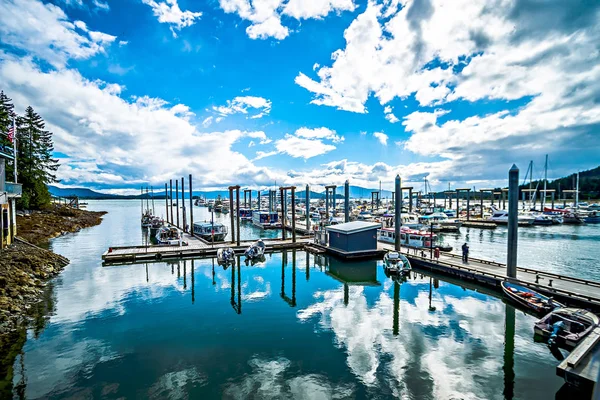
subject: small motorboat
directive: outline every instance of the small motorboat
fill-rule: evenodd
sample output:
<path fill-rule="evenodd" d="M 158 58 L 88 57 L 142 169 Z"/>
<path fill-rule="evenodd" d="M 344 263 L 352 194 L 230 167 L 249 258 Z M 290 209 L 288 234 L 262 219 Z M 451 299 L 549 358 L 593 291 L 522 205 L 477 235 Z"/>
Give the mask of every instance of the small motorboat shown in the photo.
<path fill-rule="evenodd" d="M 263 257 L 266 247 L 264 243 L 260 238 L 259 240 L 251 245 L 245 250 L 244 255 L 249 259 L 255 259 Z"/>
<path fill-rule="evenodd" d="M 157 232 L 155 237 L 158 244 L 161 245 L 186 245 L 188 244 L 182 241 L 182 236 L 180 230 L 174 227 L 161 227 Z"/>
<path fill-rule="evenodd" d="M 398 274 L 405 275 L 410 273 L 412 269 L 409 260 L 403 255 L 398 252 L 394 251 L 390 251 L 385 254 L 383 259 L 386 270 L 391 274 Z"/>
<path fill-rule="evenodd" d="M 576 347 L 586 335 L 590 333 L 600 322 L 600 318 L 588 310 L 573 308 L 560 308 L 551 312 L 535 323 L 534 328 L 535 335 L 540 337 L 547 342 L 549 346 L 558 346 L 568 349 L 572 349 Z"/>
<path fill-rule="evenodd" d="M 509 298 L 523 306 L 539 314 L 545 314 L 559 307 L 565 307 L 562 304 L 552 300 L 552 298 L 543 295 L 533 290 L 504 280 L 501 284 L 503 290 Z"/>
<path fill-rule="evenodd" d="M 219 248 L 217 252 L 217 261 L 219 265 L 222 265 L 235 264 L 235 253 L 233 249 L 229 248 Z"/>

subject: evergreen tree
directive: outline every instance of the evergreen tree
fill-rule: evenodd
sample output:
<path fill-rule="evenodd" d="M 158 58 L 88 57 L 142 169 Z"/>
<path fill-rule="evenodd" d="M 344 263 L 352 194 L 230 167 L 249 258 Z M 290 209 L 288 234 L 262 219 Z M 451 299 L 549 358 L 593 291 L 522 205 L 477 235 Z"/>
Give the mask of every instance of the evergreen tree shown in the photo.
<path fill-rule="evenodd" d="M 23 194 L 20 204 L 23 208 L 40 208 L 50 203 L 50 196 L 47 185 L 58 181 L 54 173 L 58 167 L 58 161 L 51 156 L 53 151 L 52 133 L 46 130 L 44 120 L 29 106 L 26 110 L 24 116 L 18 118 L 17 129 L 18 177 L 19 183 L 23 183 Z"/>
<path fill-rule="evenodd" d="M 8 129 L 12 126 L 15 115 L 14 110 L 14 106 L 11 99 L 6 96 L 4 92 L 0 90 L 0 149 L 4 146 L 7 148 L 12 148 L 12 143 L 8 139 L 7 135 Z M 6 163 L 6 176 L 9 181 L 12 180 L 13 173 L 14 169 L 12 161 Z"/>

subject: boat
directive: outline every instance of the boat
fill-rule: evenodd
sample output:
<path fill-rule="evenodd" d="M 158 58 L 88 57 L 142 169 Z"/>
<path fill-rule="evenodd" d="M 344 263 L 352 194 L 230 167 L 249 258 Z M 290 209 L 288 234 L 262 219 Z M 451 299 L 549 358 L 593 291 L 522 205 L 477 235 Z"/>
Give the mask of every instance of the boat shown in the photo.
<path fill-rule="evenodd" d="M 455 232 L 459 231 L 462 224 L 461 220 L 455 219 L 449 219 L 445 213 L 434 213 L 429 215 L 419 217 L 419 222 L 427 226 L 432 226 L 433 231 Z"/>
<path fill-rule="evenodd" d="M 203 239 L 210 242 L 214 241 L 215 242 L 223 241 L 228 233 L 227 227 L 221 223 L 217 222 L 199 222 L 194 224 L 193 228 L 194 234 L 199 236 Z"/>
<path fill-rule="evenodd" d="M 164 223 L 163 219 L 158 217 L 153 217 L 151 221 L 151 225 L 150 226 L 151 230 L 158 230 L 163 227 Z"/>
<path fill-rule="evenodd" d="M 443 243 L 437 242 L 438 237 L 433 232 L 422 230 L 416 230 L 404 227 L 400 227 L 401 236 L 400 241 L 401 246 L 425 250 L 438 248 L 442 251 L 448 252 L 452 251 L 452 247 Z M 395 232 L 394 228 L 382 228 L 378 230 L 377 237 L 378 241 L 395 244 Z"/>
<path fill-rule="evenodd" d="M 252 220 L 253 224 L 263 229 L 274 229 L 281 228 L 281 224 L 279 221 L 279 216 L 277 212 L 259 211 L 253 211 L 252 216 Z"/>
<path fill-rule="evenodd" d="M 248 208 L 240 208 L 239 211 L 239 217 L 241 221 L 251 221 L 252 219 L 252 209 Z"/>
<path fill-rule="evenodd" d="M 509 215 L 508 211 L 500 210 L 493 208 L 492 211 L 493 211 L 492 215 L 488 219 L 488 221 L 493 222 L 500 225 L 508 225 L 508 215 Z M 517 219 L 518 217 L 518 226 L 530 226 L 534 224 L 535 218 L 529 214 L 525 214 L 519 213 Z"/>
<path fill-rule="evenodd" d="M 235 264 L 235 253 L 233 249 L 231 248 L 219 248 L 217 252 L 217 261 L 219 265 L 222 265 Z"/>
<path fill-rule="evenodd" d="M 412 269 L 409 260 L 403 255 L 398 252 L 394 251 L 390 251 L 385 254 L 383 259 L 384 265 L 386 269 L 389 274 L 398 274 L 405 275 L 410 273 Z"/>
<path fill-rule="evenodd" d="M 600 318 L 588 310 L 573 308 L 560 308 L 551 312 L 535 323 L 534 328 L 535 335 L 540 337 L 551 345 L 555 344 L 562 348 L 572 349 L 576 347 L 586 335 L 590 333 L 600 322 Z"/>
<path fill-rule="evenodd" d="M 141 220 L 141 225 L 143 228 L 147 228 L 151 226 L 152 220 L 152 216 L 150 213 L 146 213 L 142 215 Z"/>
<path fill-rule="evenodd" d="M 571 212 L 564 214 L 563 219 L 563 223 L 566 224 L 580 225 L 585 223 L 585 222 L 584 218 L 575 213 Z"/>
<path fill-rule="evenodd" d="M 555 308 L 564 307 L 564 305 L 552 300 L 552 298 L 543 295 L 535 291 L 520 285 L 515 284 L 504 280 L 501 285 L 504 292 L 509 298 L 523 306 L 539 314 L 544 314 L 554 310 Z"/>
<path fill-rule="evenodd" d="M 159 245 L 186 245 L 182 240 L 182 236 L 180 230 L 174 227 L 161 227 L 157 232 L 156 237 L 155 235 L 156 240 Z"/>
<path fill-rule="evenodd" d="M 535 215 L 534 218 L 535 218 L 533 224 L 535 225 L 539 225 L 546 226 L 553 225 L 553 220 L 551 216 L 543 214 L 538 214 L 540 215 Z"/>
<path fill-rule="evenodd" d="M 584 222 L 590 224 L 596 224 L 600 223 L 600 212 L 596 211 L 595 211 L 588 213 L 584 218 Z"/>
<path fill-rule="evenodd" d="M 260 238 L 259 240 L 251 245 L 245 250 L 244 254 L 246 258 L 250 259 L 254 259 L 263 257 L 266 247 L 264 243 Z"/>

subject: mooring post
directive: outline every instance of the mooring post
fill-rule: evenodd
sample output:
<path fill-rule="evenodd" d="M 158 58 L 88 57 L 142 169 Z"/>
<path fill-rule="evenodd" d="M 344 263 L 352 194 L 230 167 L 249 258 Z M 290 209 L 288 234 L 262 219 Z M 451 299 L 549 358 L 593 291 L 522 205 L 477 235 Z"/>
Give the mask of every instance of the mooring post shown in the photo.
<path fill-rule="evenodd" d="M 176 185 L 175 189 L 176 195 L 176 205 L 177 203 L 176 210 L 176 214 L 177 228 L 180 228 L 179 211 L 179 198 L 178 179 L 175 180 Z"/>
<path fill-rule="evenodd" d="M 272 213 L 272 204 L 273 200 L 272 191 L 273 190 L 269 189 L 269 195 L 268 204 L 269 210 L 268 208 L 269 213 Z"/>
<path fill-rule="evenodd" d="M 286 240 L 286 227 L 285 220 L 286 212 L 284 198 L 285 193 L 283 188 L 281 186 L 280 188 L 280 192 L 282 220 L 282 240 Z"/>
<path fill-rule="evenodd" d="M 310 234 L 310 189 L 308 183 L 306 186 L 305 198 L 306 196 L 306 226 L 307 234 Z"/>
<path fill-rule="evenodd" d="M 501 194 L 503 203 L 503 207 L 501 208 L 506 209 L 506 192 L 503 190 L 501 190 Z"/>
<path fill-rule="evenodd" d="M 401 179 L 398 174 L 395 179 L 395 220 L 394 224 L 395 232 L 395 250 L 400 252 L 400 235 L 401 217 L 400 212 L 401 214 Z"/>
<path fill-rule="evenodd" d="M 470 190 L 471 189 L 467 190 L 467 221 L 470 221 Z"/>
<path fill-rule="evenodd" d="M 296 239 L 295 210 L 295 188 L 293 185 L 291 188 L 291 199 L 292 219 L 292 242 L 296 244 Z M 294 269 L 295 267 L 295 262 L 294 264 Z M 295 250 L 294 253 L 294 257 L 295 255 Z"/>
<path fill-rule="evenodd" d="M 511 278 L 516 278 L 517 270 L 517 259 L 518 237 L 518 198 L 519 176 L 519 170 L 514 163 L 512 167 L 509 171 L 509 190 L 508 194 L 509 200 L 509 204 L 508 211 L 509 215 L 508 219 L 507 262 L 507 276 Z"/>
<path fill-rule="evenodd" d="M 184 195 L 185 195 L 184 182 L 184 177 L 182 177 L 181 180 L 181 189 L 182 209 L 182 223 L 183 231 L 186 232 L 187 218 L 186 213 L 186 209 Z"/>
<path fill-rule="evenodd" d="M 555 192 L 551 192 L 551 206 L 552 210 L 554 210 L 555 204 Z"/>
<path fill-rule="evenodd" d="M 409 190 L 409 214 L 412 213 L 412 198 L 413 194 L 412 192 L 412 188 L 407 189 Z"/>
<path fill-rule="evenodd" d="M 168 199 L 169 199 L 168 192 L 168 187 L 166 183 L 165 184 L 165 195 L 166 213 L 166 219 L 168 224 L 169 222 L 169 216 Z"/>
<path fill-rule="evenodd" d="M 459 202 L 460 194 L 459 196 L 460 192 L 457 188 L 456 193 L 456 217 L 459 218 L 460 216 L 460 206 Z"/>
<path fill-rule="evenodd" d="M 233 208 L 234 210 L 233 195 L 233 187 L 231 186 L 227 189 L 229 189 L 229 195 L 230 211 L 230 215 L 231 235 L 231 243 L 235 243 L 235 232 L 234 215 Z"/>
<path fill-rule="evenodd" d="M 173 207 L 173 197 L 172 178 L 170 181 L 170 197 L 169 195 L 170 209 L 171 219 L 170 223 L 173 224 L 174 224 Z"/>
<path fill-rule="evenodd" d="M 326 187 L 325 197 L 326 215 L 326 221 L 330 220 L 329 219 L 329 189 L 330 188 Z"/>
<path fill-rule="evenodd" d="M 194 230 L 193 225 L 194 227 L 193 216 L 193 200 L 192 179 L 192 174 L 189 174 L 189 183 L 190 203 L 190 228 L 188 233 L 192 236 L 194 236 Z"/>
<path fill-rule="evenodd" d="M 336 192 L 337 186 L 334 185 L 332 188 L 332 211 L 333 209 L 332 215 L 335 216 L 336 214 Z"/>
<path fill-rule="evenodd" d="M 345 214 L 344 212 L 345 218 L 345 223 L 349 222 L 349 203 L 350 199 L 349 188 L 349 180 L 346 180 L 344 186 L 345 204 L 344 208 Z"/>
<path fill-rule="evenodd" d="M 257 196 L 258 196 L 257 205 L 257 209 L 260 213 L 261 205 L 261 192 L 259 188 L 258 192 Z"/>
<path fill-rule="evenodd" d="M 240 186 L 236 186 L 235 188 L 236 192 L 236 209 L 235 211 L 236 217 L 237 237 L 236 235 L 237 243 L 238 248 L 240 245 L 240 195 L 239 190 L 240 192 Z M 233 210 L 230 211 L 233 213 Z"/>
<path fill-rule="evenodd" d="M 484 192 L 480 190 L 480 217 L 483 221 L 484 215 Z"/>

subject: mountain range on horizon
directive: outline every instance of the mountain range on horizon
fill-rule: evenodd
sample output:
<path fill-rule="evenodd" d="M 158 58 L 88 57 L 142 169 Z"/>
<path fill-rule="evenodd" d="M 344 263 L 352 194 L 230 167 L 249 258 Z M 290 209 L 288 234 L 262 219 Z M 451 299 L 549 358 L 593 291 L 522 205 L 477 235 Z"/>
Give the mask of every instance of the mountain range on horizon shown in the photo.
<path fill-rule="evenodd" d="M 51 195 L 58 197 L 69 197 L 76 196 L 82 199 L 96 199 L 100 200 L 111 199 L 133 199 L 150 198 L 153 196 L 149 194 L 124 195 L 101 193 L 88 188 L 60 188 L 56 186 L 50 185 L 48 187 Z M 581 198 L 596 198 L 600 196 L 600 166 L 586 171 L 579 172 L 580 180 L 579 185 Z M 547 189 L 574 189 L 576 184 L 576 173 L 571 175 L 553 180 L 548 182 Z M 371 193 L 379 190 L 350 185 L 350 198 L 371 199 Z M 229 195 L 229 190 L 215 190 L 213 191 L 193 191 L 193 197 L 202 197 L 208 199 L 215 199 L 219 196 L 227 199 Z M 325 198 L 325 192 L 319 192 L 311 191 L 310 195 L 312 199 L 320 199 Z M 336 187 L 336 198 L 344 198 L 344 185 Z M 381 198 L 391 198 L 393 193 L 388 190 L 381 190 Z M 164 199 L 165 190 L 152 194 L 155 199 Z M 298 198 L 305 198 L 305 192 L 303 189 L 296 192 Z M 542 185 L 540 181 L 534 181 L 532 185 L 537 186 L 541 190 Z M 243 200 L 243 191 L 240 189 L 240 196 L 242 202 Z M 256 198 L 257 191 L 252 191 L 253 198 Z M 189 192 L 185 192 L 185 198 L 189 200 Z M 522 183 L 521 187 L 528 187 L 521 178 Z M 260 192 L 264 195 L 268 192 L 264 190 Z M 442 191 L 435 194 L 441 195 Z M 405 198 L 408 193 L 404 193 Z M 418 189 L 419 188 L 415 188 L 415 193 Z"/>

